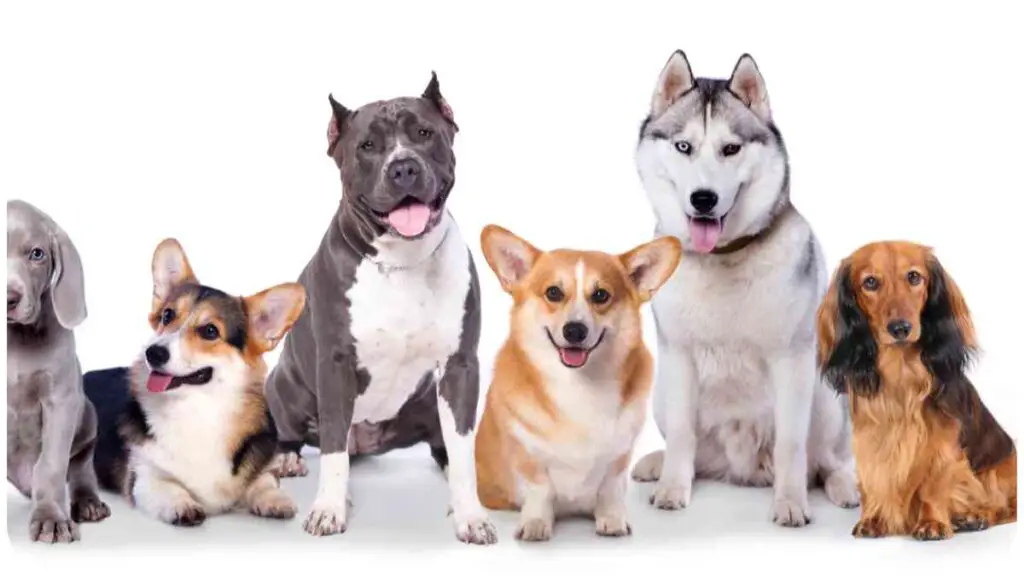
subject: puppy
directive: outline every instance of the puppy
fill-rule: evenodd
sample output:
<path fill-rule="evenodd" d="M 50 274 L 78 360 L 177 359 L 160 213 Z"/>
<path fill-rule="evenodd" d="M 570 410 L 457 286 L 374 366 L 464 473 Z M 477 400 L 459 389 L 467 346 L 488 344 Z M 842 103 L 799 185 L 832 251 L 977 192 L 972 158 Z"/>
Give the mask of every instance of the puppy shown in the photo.
<path fill-rule="evenodd" d="M 627 468 L 635 440 L 642 429 L 653 376 L 652 359 L 642 340 L 640 308 L 675 270 L 681 255 L 681 244 L 673 237 L 662 238 L 617 256 L 603 253 L 562 250 L 543 252 L 506 230 L 492 225 L 483 230 L 481 241 L 486 260 L 514 301 L 511 317 L 511 333 L 498 356 L 476 442 L 476 462 L 479 496 L 486 508 L 522 511 L 515 538 L 533 541 L 550 539 L 556 515 L 592 514 L 598 535 L 621 536 L 632 534 L 626 513 Z"/>
<path fill-rule="evenodd" d="M 964 372 L 977 347 L 972 320 L 961 292 L 928 247 L 905 242 L 880 242 L 864 246 L 842 261 L 818 314 L 819 352 L 818 361 L 826 379 L 841 393 L 849 394 L 853 425 L 853 445 L 862 500 L 862 515 L 852 534 L 859 537 L 878 537 L 893 534 L 910 534 L 918 540 L 947 539 L 955 532 L 979 530 L 1016 519 L 1016 453 L 1014 443 L 986 407 Z"/>
<path fill-rule="evenodd" d="M 7 379 L 7 478 L 21 493 L 33 501 L 29 530 L 32 541 L 69 542 L 79 539 L 78 522 L 101 521 L 111 513 L 97 495 L 97 482 L 92 467 L 96 430 L 96 413 L 82 392 L 82 377 L 72 330 L 87 318 L 82 264 L 77 250 L 65 232 L 46 214 L 24 201 L 14 200 L 7 203 Z M 65 494 L 70 491 L 70 509 Z"/>
<path fill-rule="evenodd" d="M 85 391 L 98 408 L 100 433 L 95 465 L 102 487 L 122 493 L 144 513 L 174 525 L 197 526 L 210 514 L 221 513 L 243 504 L 254 516 L 292 518 L 297 509 L 268 468 L 276 449 L 277 438 L 262 390 L 267 370 L 263 354 L 273 349 L 300 314 L 305 304 L 305 291 L 299 284 L 282 284 L 247 297 L 234 297 L 198 282 L 178 241 L 167 239 L 156 248 L 152 265 L 154 286 L 150 324 L 154 332 L 142 356 L 130 367 L 86 373 Z"/>

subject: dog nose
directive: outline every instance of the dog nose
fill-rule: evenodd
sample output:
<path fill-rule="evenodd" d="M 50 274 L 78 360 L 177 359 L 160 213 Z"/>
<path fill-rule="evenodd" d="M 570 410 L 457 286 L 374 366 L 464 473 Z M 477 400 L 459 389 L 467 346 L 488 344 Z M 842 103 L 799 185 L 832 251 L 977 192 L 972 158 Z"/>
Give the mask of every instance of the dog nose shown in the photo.
<path fill-rule="evenodd" d="M 899 319 L 890 322 L 887 326 L 887 330 L 896 340 L 905 340 L 909 335 L 912 329 L 912 325 L 906 320 Z"/>
<path fill-rule="evenodd" d="M 403 159 L 392 162 L 388 168 L 388 174 L 390 179 L 395 187 L 401 189 L 405 189 L 409 188 L 419 181 L 421 170 L 419 163 L 413 159 Z"/>
<path fill-rule="evenodd" d="M 151 368 L 157 368 L 166 364 L 170 358 L 170 353 L 166 347 L 158 345 L 150 345 L 145 352 L 145 356 Z"/>
<path fill-rule="evenodd" d="M 17 307 L 20 302 L 22 298 L 22 294 L 15 290 L 8 288 L 7 293 L 7 311 L 9 312 L 13 310 Z"/>
<path fill-rule="evenodd" d="M 585 324 L 578 322 L 568 322 L 563 327 L 563 335 L 567 342 L 571 344 L 579 344 L 586 340 L 588 333 L 588 329 Z"/>
<path fill-rule="evenodd" d="M 706 189 L 699 189 L 692 193 L 690 197 L 690 203 L 698 213 L 703 214 L 709 213 L 714 209 L 718 202 L 718 195 L 713 191 Z"/>

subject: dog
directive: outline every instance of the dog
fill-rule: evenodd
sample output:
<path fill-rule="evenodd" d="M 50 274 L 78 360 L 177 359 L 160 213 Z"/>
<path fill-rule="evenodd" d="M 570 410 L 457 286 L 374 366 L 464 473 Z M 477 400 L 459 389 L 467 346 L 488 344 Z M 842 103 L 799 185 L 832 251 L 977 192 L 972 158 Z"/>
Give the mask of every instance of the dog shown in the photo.
<path fill-rule="evenodd" d="M 818 362 L 824 376 L 838 392 L 849 395 L 853 426 L 853 445 L 862 500 L 861 517 L 852 535 L 865 538 L 908 533 L 918 540 L 948 539 L 956 532 L 982 530 L 992 525 L 1016 521 L 1017 460 L 1014 442 L 985 406 L 965 372 L 978 347 L 974 327 L 963 294 L 929 247 L 908 242 L 877 242 L 863 246 L 840 263 L 818 314 L 819 353 Z"/>
<path fill-rule="evenodd" d="M 100 498 L 92 464 L 96 440 L 96 412 L 83 393 L 82 375 L 72 330 L 87 318 L 83 268 L 79 253 L 65 231 L 37 207 L 19 199 L 7 202 L 7 431 L 7 480 L 33 502 L 29 528 L 30 539 L 49 543 L 77 541 L 80 537 L 78 522 L 99 522 L 111 515 L 108 507 Z"/>
<path fill-rule="evenodd" d="M 809 523 L 808 483 L 822 481 L 829 499 L 838 506 L 855 507 L 858 502 L 848 420 L 841 402 L 822 382 L 815 366 L 815 314 L 828 282 L 822 250 L 810 226 L 789 200 L 789 162 L 781 133 L 773 121 L 766 84 L 752 56 L 741 55 L 729 79 L 694 78 L 685 53 L 676 50 L 664 66 L 653 93 L 648 116 L 642 125 L 635 157 L 638 171 L 657 222 L 656 234 L 678 236 L 687 252 L 678 269 L 651 303 L 658 336 L 658 365 L 652 411 L 667 448 L 641 458 L 632 474 L 640 482 L 658 481 L 650 500 L 657 508 L 675 510 L 690 504 L 694 477 L 718 479 L 745 485 L 774 485 L 773 518 L 778 525 L 798 527 Z"/>
<path fill-rule="evenodd" d="M 296 283 L 281 284 L 247 297 L 236 297 L 199 283 L 179 242 L 167 238 L 157 246 L 152 260 L 153 298 L 148 320 L 154 334 L 131 367 L 92 371 L 85 374 L 85 392 L 98 409 L 100 434 L 95 458 L 96 473 L 103 488 L 123 494 L 132 505 L 150 517 L 178 526 L 200 526 L 208 516 L 229 511 L 243 505 L 255 516 L 286 519 L 295 516 L 296 504 L 279 488 L 279 480 L 269 470 L 278 441 L 262 390 L 267 370 L 263 355 L 274 348 L 305 306 L 305 290 Z"/>
<path fill-rule="evenodd" d="M 633 533 L 627 518 L 625 498 L 632 449 L 644 423 L 649 392 L 653 379 L 653 361 L 643 341 L 640 309 L 675 270 L 682 252 L 678 239 L 664 237 L 619 255 L 569 250 L 542 251 L 507 230 L 491 224 L 482 231 L 481 243 L 487 262 L 513 300 L 510 335 L 498 355 L 476 441 L 476 458 L 479 496 L 487 508 L 522 511 L 515 538 L 528 541 L 548 540 L 552 535 L 556 515 L 585 514 L 593 516 L 599 536 L 625 536 Z"/>
<path fill-rule="evenodd" d="M 340 170 L 343 196 L 320 245 L 298 279 L 310 295 L 310 304 L 286 339 L 279 362 L 267 381 L 267 396 L 281 439 L 277 470 L 282 477 L 307 473 L 300 451 L 304 444 L 320 448 L 319 491 L 303 527 L 307 533 L 318 536 L 345 532 L 348 525 L 348 488 L 350 457 L 378 454 L 426 442 L 437 465 L 446 472 L 451 495 L 450 506 L 458 540 L 485 545 L 496 541 L 496 533 L 477 497 L 473 460 L 473 439 L 479 390 L 480 293 L 473 259 L 445 205 L 454 184 L 455 158 L 452 147 L 457 128 L 451 108 L 442 95 L 436 73 L 421 96 L 374 102 L 351 111 L 329 95 L 332 113 L 327 132 L 328 153 Z"/>

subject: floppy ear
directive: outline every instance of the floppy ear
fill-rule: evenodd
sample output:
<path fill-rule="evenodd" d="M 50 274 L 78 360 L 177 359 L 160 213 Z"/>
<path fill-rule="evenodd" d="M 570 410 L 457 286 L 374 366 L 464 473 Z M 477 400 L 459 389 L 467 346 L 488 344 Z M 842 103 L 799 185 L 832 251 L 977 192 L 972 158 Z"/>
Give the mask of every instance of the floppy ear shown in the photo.
<path fill-rule="evenodd" d="M 753 58 L 748 54 L 743 54 L 738 61 L 731 76 L 729 83 L 729 90 L 749 107 L 759 117 L 766 122 L 771 121 L 771 113 L 768 95 L 764 80 Z"/>
<path fill-rule="evenodd" d="M 488 264 L 495 273 L 499 280 L 503 289 L 507 292 L 511 292 L 516 285 L 525 278 L 535 263 L 541 251 L 509 231 L 499 226 L 493 225 L 487 225 L 481 233 L 481 247 Z"/>
<path fill-rule="evenodd" d="M 977 349 L 977 344 L 973 323 L 961 291 L 936 258 L 932 256 L 929 262 L 929 275 L 927 299 L 921 314 L 921 360 L 934 377 L 936 387 L 935 394 L 942 394 L 946 385 L 958 382 Z"/>
<path fill-rule="evenodd" d="M 152 271 L 154 287 L 152 308 L 154 312 L 160 307 L 175 287 L 185 284 L 199 284 L 180 245 L 174 238 L 169 238 L 162 241 L 155 250 L 152 263 Z"/>
<path fill-rule="evenodd" d="M 455 133 L 459 130 L 454 118 L 453 111 L 441 94 L 437 77 L 436 72 L 431 71 L 431 79 L 421 97 L 429 101 L 434 104 L 445 119 L 453 128 Z"/>
<path fill-rule="evenodd" d="M 329 100 L 332 110 L 332 116 L 329 122 L 327 133 L 328 144 L 327 155 L 332 157 L 337 144 L 340 138 L 342 127 L 345 121 L 351 113 L 346 107 L 339 103 L 334 99 L 332 94 L 329 94 Z"/>
<path fill-rule="evenodd" d="M 639 246 L 617 257 L 625 267 L 640 297 L 641 302 L 647 302 L 653 297 L 655 293 L 669 278 L 678 266 L 682 253 L 680 241 L 674 237 L 667 236 Z"/>
<path fill-rule="evenodd" d="M 880 386 L 880 377 L 877 371 L 877 344 L 871 331 L 869 321 L 857 303 L 852 284 L 849 264 L 843 264 L 834 275 L 829 290 L 818 311 L 818 362 L 824 379 L 839 393 L 853 392 L 864 396 L 876 393 Z"/>
<path fill-rule="evenodd" d="M 682 50 L 676 50 L 670 57 L 661 72 L 651 100 L 651 115 L 655 117 L 659 116 L 695 86 L 695 82 L 688 59 Z"/>
<path fill-rule="evenodd" d="M 67 234 L 56 223 L 52 223 L 51 239 L 54 267 L 51 277 L 50 287 L 53 310 L 59 323 L 65 328 L 70 330 L 82 323 L 87 318 L 87 311 L 84 290 L 84 272 L 79 253 Z"/>
<path fill-rule="evenodd" d="M 251 341 L 261 353 L 273 350 L 277 344 L 291 328 L 303 311 L 306 300 L 306 292 L 302 285 L 297 283 L 285 283 L 268 289 L 243 299 L 248 318 L 248 328 Z"/>

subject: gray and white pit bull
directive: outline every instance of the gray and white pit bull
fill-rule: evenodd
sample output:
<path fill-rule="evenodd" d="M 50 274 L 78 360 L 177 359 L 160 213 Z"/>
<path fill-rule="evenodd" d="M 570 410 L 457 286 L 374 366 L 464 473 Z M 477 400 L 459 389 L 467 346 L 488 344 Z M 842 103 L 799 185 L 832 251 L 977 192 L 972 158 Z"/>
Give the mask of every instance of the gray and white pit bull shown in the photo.
<path fill-rule="evenodd" d="M 33 506 L 29 528 L 31 540 L 47 542 L 71 542 L 79 539 L 78 522 L 102 521 L 111 511 L 99 498 L 93 464 L 96 433 L 96 412 L 86 398 L 72 330 L 87 318 L 82 265 L 78 252 L 64 231 L 47 215 L 25 201 L 13 200 L 7 204 L 7 479 L 24 495 L 31 498 Z"/>
<path fill-rule="evenodd" d="M 468 543 L 491 544 L 497 535 L 477 497 L 473 444 L 479 389 L 478 343 L 481 325 L 479 284 L 472 256 L 445 205 L 454 183 L 455 157 L 451 148 L 457 128 L 451 110 L 441 94 L 434 74 L 422 96 L 374 102 L 352 111 L 328 96 L 333 111 L 328 130 L 328 152 L 341 171 L 342 199 L 320 245 L 298 279 L 308 292 L 308 305 L 285 340 L 279 362 L 267 380 L 266 393 L 281 443 L 275 469 L 281 477 L 307 474 L 299 451 L 304 444 L 319 447 L 321 454 L 318 494 L 303 529 L 316 536 L 346 531 L 350 456 L 380 454 L 426 441 L 436 462 L 447 474 L 457 539 Z"/>

